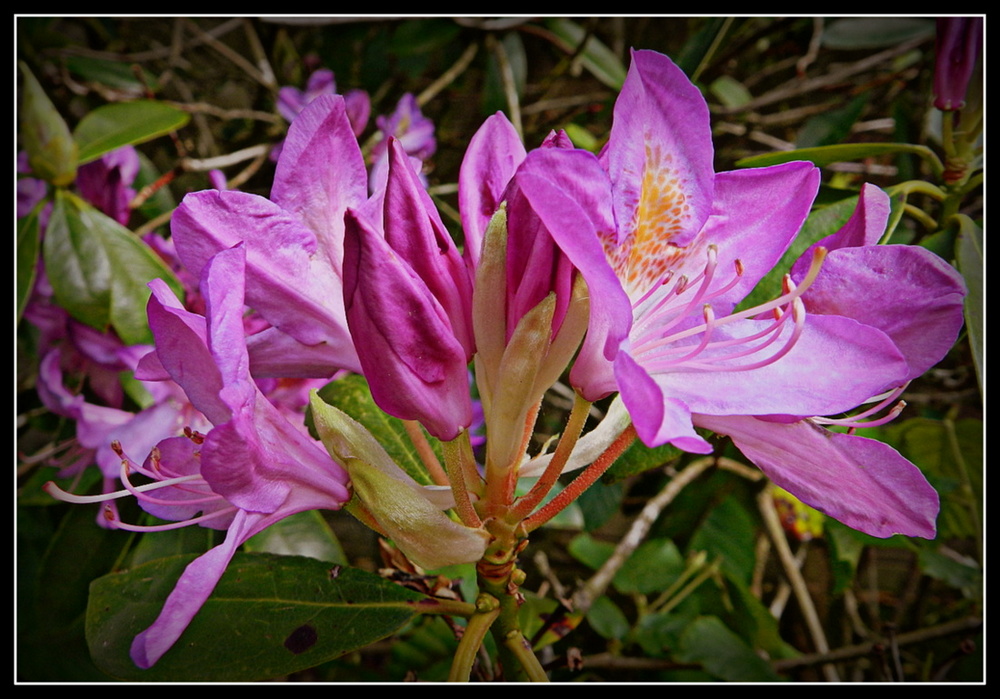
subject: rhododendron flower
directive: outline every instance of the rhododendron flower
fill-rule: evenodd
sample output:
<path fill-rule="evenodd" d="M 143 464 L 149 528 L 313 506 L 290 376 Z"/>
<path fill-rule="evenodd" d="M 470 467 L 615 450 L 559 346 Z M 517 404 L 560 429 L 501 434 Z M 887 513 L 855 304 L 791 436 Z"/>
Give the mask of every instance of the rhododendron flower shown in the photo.
<path fill-rule="evenodd" d="M 362 370 L 346 321 L 343 298 L 343 261 L 344 217 L 348 208 L 360 208 L 367 199 L 367 174 L 361 150 L 351 128 L 342 96 L 325 94 L 312 101 L 291 125 L 277 165 L 270 199 L 238 191 L 205 190 L 187 195 L 172 216 L 172 232 L 179 257 L 187 268 L 197 275 L 215 253 L 243 242 L 246 251 L 247 303 L 272 326 L 248 340 L 254 376 L 301 377 L 329 377 L 339 369 Z"/>
<path fill-rule="evenodd" d="M 89 497 L 71 496 L 49 485 L 47 490 L 57 497 L 72 501 L 109 501 L 115 497 L 134 496 L 147 512 L 173 523 L 144 527 L 118 521 L 112 508 L 104 510 L 114 527 L 142 531 L 153 531 L 195 524 L 228 531 L 224 542 L 188 564 L 155 622 L 133 640 L 131 655 L 137 666 L 150 667 L 173 645 L 212 592 L 238 547 L 253 535 L 287 516 L 310 509 L 339 509 L 349 498 L 347 474 L 301 426 L 293 425 L 261 392 L 250 375 L 243 323 L 245 250 L 238 246 L 215 255 L 205 267 L 201 285 L 207 303 L 207 318 L 186 311 L 166 285 L 157 279 L 149 284 L 153 292 L 148 307 L 150 326 L 156 340 L 156 352 L 143 358 L 136 377 L 152 379 L 168 376 L 183 388 L 192 404 L 215 425 L 206 433 L 163 440 L 141 466 L 122 453 L 120 477 L 126 489 L 118 493 Z M 154 480 L 150 485 L 132 486 L 129 478 L 134 471 Z"/>
<path fill-rule="evenodd" d="M 817 245 L 772 302 L 735 312 L 738 303 L 779 260 L 807 216 L 819 183 L 818 170 L 808 163 L 791 163 L 763 169 L 714 173 L 707 106 L 698 91 L 664 55 L 638 50 L 616 105 L 614 125 L 598 169 L 589 153 L 554 150 L 524 167 L 535 185 L 523 188 L 561 246 L 585 272 L 590 292 L 592 322 L 582 351 L 571 373 L 571 382 L 590 401 L 619 390 L 641 440 L 652 446 L 669 442 L 689 452 L 708 453 L 713 447 L 694 429 L 696 425 L 729 434 L 722 425 L 733 416 L 812 416 L 844 413 L 912 377 L 905 347 L 899 346 L 880 324 L 847 314 L 807 311 L 806 297 L 820 276 L 827 249 Z M 896 531 L 927 536 L 926 520 L 936 512 L 936 498 L 917 469 L 901 459 L 882 464 L 881 491 L 907 483 L 922 494 L 906 503 L 889 500 L 871 517 L 869 504 L 837 507 L 853 496 L 828 480 L 803 496 L 803 481 L 779 483 L 796 496 L 858 528 L 884 537 Z M 570 192 L 590 210 L 596 237 L 580 236 L 572 218 L 548 213 L 553 191 Z M 905 325 L 908 294 L 895 295 L 887 284 L 872 286 L 861 271 L 853 276 L 870 299 L 885 293 L 896 300 L 881 309 L 892 325 Z M 935 347 L 950 346 L 962 308 L 953 304 L 944 313 L 952 318 Z M 920 250 L 901 274 L 919 274 L 932 261 Z M 790 470 L 804 468 L 791 455 L 798 447 L 787 444 L 781 463 Z M 594 259 L 595 239 L 603 249 L 613 276 Z M 860 449 L 850 457 L 865 460 L 872 455 Z M 845 459 L 828 468 L 848 471 Z M 911 518 L 907 508 L 920 508 L 920 515 Z M 609 196 L 613 217 L 603 211 Z M 613 320 L 627 316 L 630 328 Z M 594 323 L 594 318 L 610 319 L 609 324 Z M 871 261 L 854 261 L 859 270 Z"/>

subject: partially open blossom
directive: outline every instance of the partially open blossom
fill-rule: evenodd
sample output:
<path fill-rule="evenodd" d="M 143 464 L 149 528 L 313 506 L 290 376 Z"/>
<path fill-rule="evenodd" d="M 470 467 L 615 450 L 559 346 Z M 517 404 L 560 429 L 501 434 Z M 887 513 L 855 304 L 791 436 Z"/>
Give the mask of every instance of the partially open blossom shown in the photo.
<path fill-rule="evenodd" d="M 339 509 L 349 498 L 348 475 L 302 427 L 293 425 L 261 392 L 250 375 L 243 323 L 245 251 L 240 247 L 218 253 L 206 265 L 201 284 L 208 308 L 207 318 L 188 312 L 161 280 L 154 280 L 148 308 L 150 325 L 157 343 L 155 355 L 146 355 L 136 375 L 150 380 L 167 375 L 183 388 L 192 404 L 215 425 L 204 435 L 195 433 L 163 440 L 141 466 L 123 452 L 120 475 L 124 491 L 90 498 L 67 495 L 49 485 L 50 493 L 70 501 L 109 501 L 114 498 L 132 496 L 150 513 L 174 523 L 144 527 L 119 521 L 112 507 L 104 511 L 114 527 L 145 532 L 194 524 L 227 530 L 226 541 L 188 564 L 155 622 L 133 640 L 131 655 L 138 666 L 150 667 L 172 646 L 211 593 L 238 547 L 253 535 L 285 517 L 308 509 Z M 148 486 L 131 485 L 131 473 L 139 473 L 153 480 Z"/>

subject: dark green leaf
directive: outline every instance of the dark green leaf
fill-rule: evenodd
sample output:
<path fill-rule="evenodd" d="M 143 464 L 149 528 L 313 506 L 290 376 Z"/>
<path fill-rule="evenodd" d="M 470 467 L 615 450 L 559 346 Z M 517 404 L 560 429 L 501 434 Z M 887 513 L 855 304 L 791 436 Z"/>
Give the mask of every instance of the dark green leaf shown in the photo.
<path fill-rule="evenodd" d="M 850 134 L 852 126 L 860 117 L 867 103 L 867 97 L 863 95 L 851 101 L 843 108 L 827 110 L 807 120 L 797 134 L 796 145 L 799 149 L 803 149 L 838 144 Z"/>
<path fill-rule="evenodd" d="M 741 159 L 735 164 L 739 167 L 762 167 L 794 161 L 809 161 L 821 167 L 838 162 L 860 160 L 890 154 L 906 153 L 927 154 L 927 149 L 921 146 L 904 143 L 850 143 L 844 144 L 828 145 L 762 154 Z"/>
<path fill-rule="evenodd" d="M 85 81 L 99 83 L 117 89 L 137 94 L 143 94 L 147 89 L 158 90 L 156 78 L 154 74 L 144 69 L 139 68 L 137 64 L 85 56 L 71 56 L 66 57 L 66 67 Z M 136 74 L 137 67 L 141 70 L 143 79 L 139 80 Z"/>
<path fill-rule="evenodd" d="M 922 37 L 932 37 L 935 32 L 935 22 L 930 18 L 888 17 L 866 17 L 862 18 L 845 18 L 830 22 L 823 31 L 822 43 L 826 48 L 851 50 L 890 47 Z"/>
<path fill-rule="evenodd" d="M 609 597 L 603 596 L 596 599 L 588 611 L 586 617 L 589 624 L 602 638 L 621 640 L 629 633 L 630 625 L 628 620 L 620 608 Z"/>
<path fill-rule="evenodd" d="M 966 326 L 969 336 L 973 358 L 981 386 L 985 359 L 984 310 L 984 250 L 983 229 L 966 217 L 962 217 L 962 224 L 959 231 L 956 255 L 958 266 L 965 280 L 968 291 L 965 301 Z"/>
<path fill-rule="evenodd" d="M 75 505 L 66 508 L 56 530 L 50 534 L 40 558 L 27 559 L 35 544 L 26 538 L 39 524 L 28 524 L 25 518 L 35 514 L 61 513 L 62 509 L 20 507 L 18 567 L 19 571 L 18 600 L 18 679 L 26 681 L 99 681 L 104 678 L 90 660 L 84 635 L 84 619 L 88 602 L 87 589 L 92 580 L 111 571 L 132 537 L 128 533 L 103 529 L 96 525 L 97 507 Z"/>
<path fill-rule="evenodd" d="M 706 551 L 711 559 L 721 557 L 723 570 L 735 580 L 748 584 L 752 576 L 755 560 L 755 542 L 756 522 L 738 500 L 731 497 L 722 501 L 709 511 L 705 519 L 694 533 L 689 547 L 690 551 Z"/>
<path fill-rule="evenodd" d="M 603 477 L 605 483 L 614 483 L 645 471 L 662 467 L 680 456 L 683 452 L 669 444 L 665 444 L 654 448 L 648 447 L 639 440 L 635 440 L 631 446 L 619 457 Z"/>
<path fill-rule="evenodd" d="M 73 133 L 73 137 L 78 145 L 80 164 L 92 161 L 104 154 L 126 145 L 143 143 L 181 128 L 189 122 L 189 114 L 165 103 L 151 100 L 137 100 L 137 101 L 108 104 L 89 112 L 79 123 Z"/>
<path fill-rule="evenodd" d="M 57 302 L 79 321 L 101 330 L 111 325 L 125 344 L 136 344 L 150 341 L 145 308 L 150 292 L 146 284 L 154 278 L 164 279 L 180 297 L 183 293 L 181 285 L 161 258 L 123 226 L 72 194 L 60 190 L 57 195 L 44 240 L 43 252 L 47 271 Z"/>
<path fill-rule="evenodd" d="M 320 511 L 312 510 L 290 516 L 273 525 L 251 538 L 245 545 L 245 550 L 285 555 L 305 556 L 323 561 L 345 565 L 348 561 L 339 541 Z"/>
<path fill-rule="evenodd" d="M 682 636 L 676 657 L 679 661 L 699 663 L 707 671 L 722 680 L 740 682 L 771 682 L 778 681 L 779 677 L 767 662 L 755 653 L 747 643 L 723 624 L 717 617 L 700 617 L 687 628 Z"/>
<path fill-rule="evenodd" d="M 96 664 L 113 677 L 135 681 L 251 681 L 277 678 L 314 666 L 370 644 L 396 632 L 418 614 L 415 604 L 425 597 L 373 574 L 302 557 L 287 557 L 264 554 L 237 554 L 212 594 L 178 642 L 151 669 L 141 670 L 132 663 L 128 654 L 133 637 L 153 622 L 182 571 L 194 557 L 182 556 L 153 561 L 126 572 L 106 576 L 93 582 L 87 617 L 87 639 Z"/>
<path fill-rule="evenodd" d="M 670 586 L 685 569 L 685 561 L 677 546 L 670 539 L 651 539 L 642 543 L 631 555 L 614 577 L 614 587 L 621 592 L 645 594 L 663 590 Z"/>

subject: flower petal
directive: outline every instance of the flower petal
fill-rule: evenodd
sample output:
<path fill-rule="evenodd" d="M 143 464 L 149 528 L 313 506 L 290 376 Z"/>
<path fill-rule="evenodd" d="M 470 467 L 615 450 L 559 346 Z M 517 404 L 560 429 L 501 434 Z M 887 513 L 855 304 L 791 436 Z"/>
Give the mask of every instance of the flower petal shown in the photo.
<path fill-rule="evenodd" d="M 620 227 L 618 244 L 631 240 L 632 247 L 651 261 L 655 256 L 643 250 L 648 245 L 687 245 L 699 231 L 711 212 L 714 173 L 710 121 L 707 104 L 700 92 L 680 69 L 665 56 L 655 51 L 632 51 L 632 63 L 614 108 L 614 121 L 605 154 L 615 193 L 615 217 Z"/>
<path fill-rule="evenodd" d="M 402 419 L 418 420 L 435 436 L 446 441 L 454 438 L 462 428 L 470 426 L 472 417 L 465 350 L 455 337 L 445 312 L 424 283 L 392 250 L 387 243 L 351 210 L 347 216 L 344 276 L 347 317 L 374 400 L 385 411 Z"/>
<path fill-rule="evenodd" d="M 931 538 L 935 537 L 935 521 L 939 507 L 939 497 L 920 471 L 891 447 L 879 441 L 852 435 L 829 432 L 807 421 L 784 424 L 746 416 L 695 416 L 696 424 L 732 438 L 737 447 L 775 483 L 809 505 L 862 532 L 883 538 L 898 534 Z"/>
<path fill-rule="evenodd" d="M 484 234 L 493 215 L 498 209 L 509 181 L 526 154 L 525 148 L 513 126 L 502 113 L 498 112 L 486 120 L 470 141 L 461 165 L 459 176 L 459 202 L 462 225 L 465 237 L 465 256 L 472 270 L 477 267 Z"/>

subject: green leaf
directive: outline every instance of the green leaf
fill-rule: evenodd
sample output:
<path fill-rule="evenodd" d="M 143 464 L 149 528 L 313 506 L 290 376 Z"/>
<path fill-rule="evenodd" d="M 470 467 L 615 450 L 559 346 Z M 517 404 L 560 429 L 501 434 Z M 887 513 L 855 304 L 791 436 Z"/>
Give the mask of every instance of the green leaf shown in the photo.
<path fill-rule="evenodd" d="M 752 577 L 755 561 L 755 544 L 756 522 L 737 499 L 730 497 L 720 502 L 710 510 L 705 518 L 693 535 L 689 547 L 689 551 L 706 551 L 711 559 L 721 557 L 723 570 L 735 580 L 748 585 Z"/>
<path fill-rule="evenodd" d="M 179 282 L 161 258 L 123 226 L 71 193 L 61 190 L 57 193 L 44 240 L 43 251 L 47 272 L 57 302 L 79 321 L 101 330 L 111 325 L 126 345 L 148 342 L 152 339 L 147 326 L 145 308 L 150 292 L 146 284 L 154 278 L 164 279 L 180 297 L 184 293 Z"/>
<path fill-rule="evenodd" d="M 23 146 L 27 152 L 32 174 L 57 186 L 67 186 L 74 181 L 79 160 L 76 143 L 70 134 L 69 128 L 26 64 L 19 62 L 23 78 L 21 108 L 19 114 L 19 133 Z"/>
<path fill-rule="evenodd" d="M 580 55 L 583 66 L 605 85 L 616 90 L 620 90 L 626 75 L 626 68 L 615 53 L 593 35 L 587 37 L 585 29 L 568 18 L 553 18 L 546 21 L 546 25 L 555 35 L 565 42 L 571 51 L 575 51 L 581 42 L 586 38 L 587 42 Z"/>
<path fill-rule="evenodd" d="M 668 539 L 651 539 L 642 543 L 631 555 L 614 577 L 614 587 L 621 592 L 645 594 L 663 590 L 670 586 L 685 569 L 684 558 L 674 542 Z"/>
<path fill-rule="evenodd" d="M 319 390 L 319 396 L 326 403 L 335 407 L 349 415 L 367 429 L 378 441 L 396 464 L 419 483 L 428 485 L 432 483 L 417 454 L 402 421 L 383 412 L 373 400 L 366 380 L 361 376 L 352 374 L 333 381 Z M 440 446 L 436 439 L 426 435 L 440 458 Z M 306 422 L 312 426 L 311 412 Z"/>
<path fill-rule="evenodd" d="M 243 548 L 248 551 L 287 555 L 304 556 L 327 562 L 347 565 L 348 561 L 339 541 L 320 511 L 308 510 L 288 517 L 270 526 L 247 541 Z"/>
<path fill-rule="evenodd" d="M 867 103 L 867 95 L 861 95 L 850 102 L 842 108 L 825 111 L 807 120 L 797 134 L 796 145 L 801 149 L 838 144 L 850 134 L 852 126 L 860 117 Z"/>
<path fill-rule="evenodd" d="M 631 626 L 623 611 L 608 597 L 602 596 L 595 600 L 586 615 L 587 621 L 597 634 L 606 639 L 622 640 L 629 632 Z"/>
<path fill-rule="evenodd" d="M 859 160 L 888 154 L 911 153 L 927 155 L 927 147 L 905 143 L 849 143 L 845 144 L 828 145 L 762 154 L 741 159 L 736 162 L 737 167 L 762 167 L 794 161 L 809 161 L 820 167 L 838 162 Z"/>
<path fill-rule="evenodd" d="M 983 385 L 983 371 L 985 358 L 984 311 L 984 249 L 983 230 L 968 217 L 962 216 L 957 243 L 956 256 L 958 267 L 964 278 L 968 291 L 965 301 L 965 309 L 966 327 L 969 335 L 970 345 L 980 387 Z"/>
<path fill-rule="evenodd" d="M 722 105 L 728 108 L 738 108 L 748 103 L 752 99 L 752 95 L 745 85 L 729 75 L 722 75 L 711 83 L 708 90 L 720 101 Z"/>
<path fill-rule="evenodd" d="M 19 576 L 17 618 L 18 622 L 18 678 L 27 681 L 97 681 L 103 678 L 90 660 L 84 636 L 84 620 L 88 602 L 87 589 L 91 581 L 110 572 L 132 537 L 125 532 L 103 529 L 94 524 L 99 509 L 95 506 L 76 505 L 68 507 L 39 559 L 29 560 L 24 557 L 33 545 L 28 538 L 37 524 L 26 524 L 27 518 L 44 510 L 60 513 L 58 509 L 26 507 L 18 507 L 19 523 L 25 526 L 18 531 L 18 570 Z"/>
<path fill-rule="evenodd" d="M 717 617 L 699 617 L 685 630 L 675 657 L 678 661 L 698 663 L 707 671 L 722 680 L 740 682 L 774 682 L 780 679 L 769 663 L 757 655 L 747 643 L 723 624 Z"/>
<path fill-rule="evenodd" d="M 46 204 L 44 199 L 28 215 L 17 221 L 16 269 L 17 317 L 19 321 L 32 291 L 37 273 L 37 265 L 40 252 L 40 213 Z"/>
<path fill-rule="evenodd" d="M 211 595 L 177 643 L 150 670 L 140 670 L 129 659 L 131 639 L 155 620 L 165 599 L 192 556 L 159 559 L 125 572 L 105 576 L 93 582 L 87 614 L 87 638 L 95 663 L 110 676 L 129 681 L 255 681 L 277 678 L 315 666 L 394 634 L 418 614 L 416 603 L 426 597 L 387 581 L 374 574 L 302 557 L 285 557 L 266 554 L 237 554 Z"/>
<path fill-rule="evenodd" d="M 73 137 L 78 145 L 80 164 L 92 161 L 104 154 L 126 145 L 142 143 L 179 129 L 186 125 L 190 118 L 189 114 L 166 103 L 150 100 L 139 100 L 105 105 L 88 113 L 79 123 L 73 133 Z"/>
<path fill-rule="evenodd" d="M 648 447 L 639 440 L 635 440 L 631 446 L 616 460 L 603 477 L 603 481 L 607 483 L 614 483 L 625 479 L 629 477 L 655 468 L 659 468 L 679 457 L 684 452 L 669 444 L 665 444 L 658 447 Z"/>
<path fill-rule="evenodd" d="M 846 18 L 830 22 L 824 29 L 821 40 L 825 48 L 851 50 L 890 47 L 921 37 L 932 37 L 936 31 L 933 19 L 898 17 L 865 17 L 863 18 Z"/>
<path fill-rule="evenodd" d="M 85 81 L 102 84 L 106 86 L 136 94 L 140 94 L 149 89 L 155 91 L 159 89 L 155 75 L 134 63 L 83 56 L 71 56 L 66 57 L 66 67 Z M 142 71 L 143 80 L 139 80 L 135 72 L 138 67 Z"/>

